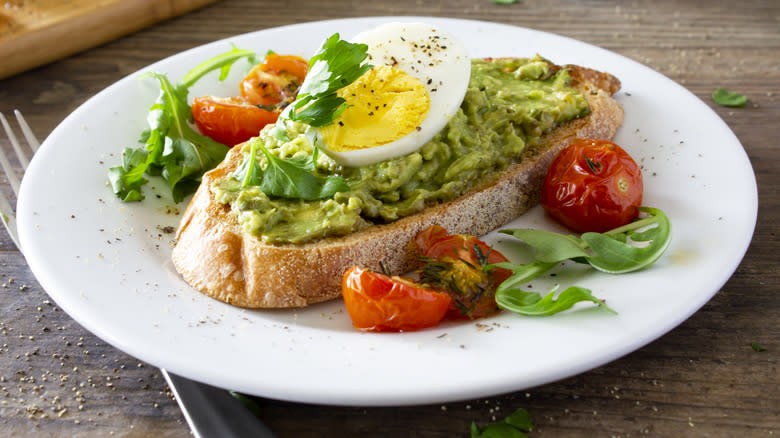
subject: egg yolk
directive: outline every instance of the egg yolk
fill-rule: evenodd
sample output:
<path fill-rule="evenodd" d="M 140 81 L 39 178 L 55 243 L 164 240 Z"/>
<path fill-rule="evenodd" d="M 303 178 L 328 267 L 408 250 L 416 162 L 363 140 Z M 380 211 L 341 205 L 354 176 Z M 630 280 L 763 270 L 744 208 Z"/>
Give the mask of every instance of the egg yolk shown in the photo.
<path fill-rule="evenodd" d="M 417 129 L 426 117 L 430 107 L 430 97 L 427 90 L 420 80 L 394 67 L 380 65 L 372 68 L 350 85 L 337 92 L 349 106 L 329 125 L 321 129 L 321 135 L 328 148 L 340 152 L 377 147 L 390 143 L 403 137 Z"/>

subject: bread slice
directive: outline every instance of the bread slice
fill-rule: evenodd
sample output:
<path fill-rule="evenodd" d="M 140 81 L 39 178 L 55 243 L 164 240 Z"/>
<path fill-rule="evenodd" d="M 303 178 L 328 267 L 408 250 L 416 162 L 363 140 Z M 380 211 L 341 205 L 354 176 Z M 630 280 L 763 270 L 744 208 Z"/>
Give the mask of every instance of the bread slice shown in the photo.
<path fill-rule="evenodd" d="M 175 267 L 186 281 L 196 289 L 214 298 L 240 307 L 255 308 L 299 307 L 340 297 L 343 272 L 354 264 L 378 271 L 380 261 L 393 273 L 403 273 L 412 268 L 416 256 L 411 241 L 417 233 L 433 224 L 442 226 L 452 233 L 482 235 L 510 221 L 538 203 L 543 182 L 550 163 L 555 154 L 577 137 L 611 139 L 623 121 L 623 110 L 611 96 L 620 89 L 620 81 L 612 75 L 577 66 L 566 66 L 570 71 L 571 85 L 586 97 L 591 109 L 588 116 L 565 123 L 544 136 L 540 146 L 533 148 L 522 161 L 506 170 L 490 185 L 468 193 L 454 200 L 427 208 L 421 212 L 387 224 L 372 226 L 346 236 L 326 238 L 305 244 L 266 244 L 256 237 L 243 231 L 230 207 L 215 200 L 210 189 L 213 182 L 230 175 L 243 159 L 239 147 L 235 147 L 218 167 L 206 173 L 200 186 L 183 215 L 172 256 Z"/>

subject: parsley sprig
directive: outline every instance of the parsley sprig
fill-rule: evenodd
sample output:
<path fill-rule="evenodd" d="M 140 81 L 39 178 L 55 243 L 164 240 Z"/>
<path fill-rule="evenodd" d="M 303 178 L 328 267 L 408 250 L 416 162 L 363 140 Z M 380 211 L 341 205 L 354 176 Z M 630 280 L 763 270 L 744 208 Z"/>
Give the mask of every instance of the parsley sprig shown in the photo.
<path fill-rule="evenodd" d="M 121 199 L 126 202 L 143 200 L 142 186 L 148 182 L 145 176 L 161 176 L 168 182 L 174 202 L 179 202 L 198 188 L 202 174 L 216 166 L 224 157 L 227 152 L 227 147 L 195 131 L 189 124 L 192 118 L 191 109 L 187 101 L 189 90 L 201 77 L 214 70 L 220 70 L 220 80 L 224 80 L 233 64 L 240 59 L 248 58 L 251 62 L 255 61 L 255 52 L 234 47 L 231 51 L 221 54 L 202 63 L 187 74 L 174 86 L 164 74 L 153 72 L 142 75 L 142 79 L 151 77 L 157 80 L 160 86 L 160 95 L 151 107 L 147 120 L 150 128 L 142 134 L 141 141 L 145 144 L 138 148 L 124 148 L 121 165 L 109 169 L 108 178 L 113 191 Z"/>
<path fill-rule="evenodd" d="M 671 226 L 668 218 L 661 210 L 648 207 L 639 207 L 646 216 L 625 225 L 603 233 L 588 232 L 579 237 L 534 229 L 511 229 L 500 231 L 515 237 L 535 249 L 535 260 L 528 264 L 497 263 L 490 266 L 508 269 L 514 273 L 499 286 L 496 292 L 496 301 L 499 307 L 528 316 L 549 315 L 569 309 L 578 302 L 590 301 L 615 313 L 600 300 L 592 295 L 590 290 L 575 286 L 569 287 L 556 296 L 556 289 L 543 296 L 538 293 L 518 289 L 521 285 L 547 272 L 564 260 L 587 264 L 600 271 L 612 274 L 633 272 L 650 266 L 662 256 L 671 241 Z"/>
<path fill-rule="evenodd" d="M 326 40 L 318 51 L 309 61 L 310 68 L 296 99 L 282 117 L 305 123 L 311 126 L 318 127 L 329 125 L 347 106 L 346 101 L 335 93 L 350 84 L 370 69 L 372 65 L 363 62 L 367 57 L 367 45 L 351 43 L 340 39 L 339 33 L 335 33 Z"/>

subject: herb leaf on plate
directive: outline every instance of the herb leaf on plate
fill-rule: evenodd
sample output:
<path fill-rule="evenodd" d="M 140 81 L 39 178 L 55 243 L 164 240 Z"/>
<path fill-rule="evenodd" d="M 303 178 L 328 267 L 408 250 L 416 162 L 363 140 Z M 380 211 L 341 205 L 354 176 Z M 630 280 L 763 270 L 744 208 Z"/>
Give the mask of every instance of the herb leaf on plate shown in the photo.
<path fill-rule="evenodd" d="M 519 289 L 525 283 L 545 273 L 566 260 L 587 264 L 600 271 L 612 274 L 628 273 L 649 267 L 663 255 L 671 242 L 671 225 L 667 216 L 659 208 L 639 207 L 644 216 L 626 225 L 602 233 L 586 232 L 580 237 L 533 229 L 509 229 L 499 231 L 521 240 L 535 250 L 534 260 L 528 264 L 498 263 L 488 266 L 511 270 L 513 274 L 496 289 L 496 302 L 500 307 L 525 315 L 551 315 L 568 309 L 578 302 L 590 301 L 615 313 L 600 300 L 592 295 L 590 290 L 575 286 L 567 288 L 556 297 L 554 289 L 543 297 L 538 293 Z"/>
<path fill-rule="evenodd" d="M 221 70 L 220 79 L 225 79 L 230 68 L 238 59 L 247 58 L 254 60 L 254 52 L 234 48 L 230 51 L 207 60 L 192 70 L 174 87 L 166 75 L 153 72 L 142 75 L 141 79 L 151 77 L 157 80 L 160 86 L 160 94 L 150 109 L 147 119 L 150 129 L 143 134 L 144 146 L 135 149 L 127 148 L 123 151 L 121 165 L 109 169 L 108 178 L 113 191 L 121 199 L 126 202 L 143 200 L 142 186 L 148 182 L 144 175 L 163 177 L 169 185 L 174 201 L 179 202 L 196 190 L 203 173 L 215 167 L 224 157 L 228 150 L 226 146 L 196 132 L 189 124 L 192 118 L 191 109 L 187 101 L 189 89 L 199 79 L 209 72 L 216 70 Z"/>

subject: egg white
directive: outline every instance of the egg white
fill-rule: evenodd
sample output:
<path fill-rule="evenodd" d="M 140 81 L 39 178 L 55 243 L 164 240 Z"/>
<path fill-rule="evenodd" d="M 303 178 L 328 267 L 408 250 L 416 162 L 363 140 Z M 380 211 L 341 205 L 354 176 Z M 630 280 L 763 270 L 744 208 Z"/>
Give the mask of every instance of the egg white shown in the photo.
<path fill-rule="evenodd" d="M 430 108 L 425 118 L 416 130 L 394 141 L 379 146 L 362 149 L 345 151 L 330 150 L 324 142 L 319 144 L 325 153 L 342 165 L 351 167 L 367 165 L 414 152 L 440 132 L 460 106 L 465 95 L 471 74 L 471 62 L 464 45 L 448 32 L 426 23 L 406 23 L 392 22 L 356 35 L 351 41 L 355 43 L 362 43 L 368 45 L 369 63 L 376 65 L 386 65 L 397 68 L 418 79 L 427 89 L 430 99 Z"/>

